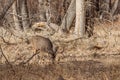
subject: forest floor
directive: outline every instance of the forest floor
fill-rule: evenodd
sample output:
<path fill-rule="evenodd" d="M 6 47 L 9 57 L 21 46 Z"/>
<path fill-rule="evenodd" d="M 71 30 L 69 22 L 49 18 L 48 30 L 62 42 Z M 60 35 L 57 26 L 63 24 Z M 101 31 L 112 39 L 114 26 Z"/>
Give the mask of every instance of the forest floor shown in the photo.
<path fill-rule="evenodd" d="M 109 23 L 99 23 L 95 25 L 94 30 L 93 36 L 89 38 L 83 39 L 75 39 L 74 41 L 74 37 L 69 35 L 70 34 L 66 34 L 66 36 L 59 37 L 59 35 L 55 35 L 49 38 L 53 41 L 54 44 L 59 46 L 57 53 L 56 59 L 54 64 L 51 63 L 51 56 L 47 54 L 43 54 L 41 53 L 32 58 L 29 62 L 24 65 L 20 64 L 20 63 L 24 62 L 30 58 L 33 54 L 32 51 L 31 46 L 24 42 L 12 45 L 8 44 L 1 44 L 0 61 L 0 80 L 120 80 L 120 31 L 120 20 L 118 21 L 113 23 L 107 22 Z M 2 43 L 2 39 L 0 39 L 0 43 Z M 9 33 L 6 33 L 7 38 Z M 11 39 L 7 39 L 5 40 L 9 40 Z"/>
<path fill-rule="evenodd" d="M 120 64 L 118 65 L 114 65 L 114 63 L 109 65 L 107 65 L 101 62 L 92 60 L 88 60 L 86 61 L 77 61 L 67 62 L 51 64 L 43 67 L 36 65 L 19 66 L 15 66 L 3 65 L 1 63 L 0 68 L 0 80 L 120 80 Z"/>

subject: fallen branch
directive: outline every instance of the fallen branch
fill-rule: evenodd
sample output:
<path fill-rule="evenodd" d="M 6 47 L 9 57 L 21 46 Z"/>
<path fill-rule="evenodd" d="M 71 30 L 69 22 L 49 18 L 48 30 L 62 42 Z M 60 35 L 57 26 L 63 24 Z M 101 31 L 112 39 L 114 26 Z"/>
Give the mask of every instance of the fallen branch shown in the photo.
<path fill-rule="evenodd" d="M 36 53 L 32 55 L 27 61 L 23 62 L 22 62 L 18 65 L 23 65 L 27 63 L 31 60 L 32 60 L 34 56 L 38 54 L 39 53 Z"/>

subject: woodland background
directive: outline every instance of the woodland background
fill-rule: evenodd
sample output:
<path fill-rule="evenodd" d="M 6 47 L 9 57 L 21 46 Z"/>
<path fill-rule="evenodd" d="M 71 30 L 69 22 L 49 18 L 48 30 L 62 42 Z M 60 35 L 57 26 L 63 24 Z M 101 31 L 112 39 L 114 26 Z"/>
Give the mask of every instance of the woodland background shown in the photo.
<path fill-rule="evenodd" d="M 120 0 L 81 0 L 85 4 L 82 5 L 83 11 L 79 11 L 79 5 L 76 4 L 78 0 L 0 0 L 0 57 L 0 80 L 119 80 L 120 70 L 120 14 Z M 51 59 L 50 55 L 45 53 L 41 53 L 32 58 L 29 62 L 23 65 L 21 63 L 29 59 L 33 55 L 32 48 L 32 44 L 28 45 L 26 42 L 26 39 L 29 40 L 31 36 L 35 36 L 40 35 L 48 38 L 52 41 L 54 45 L 59 47 L 57 53 L 56 60 L 56 64 L 51 64 Z M 78 25 L 83 27 L 76 27 L 78 21 L 79 15 L 82 23 Z M 79 29 L 81 30 L 82 36 L 76 33 L 79 33 Z M 80 13 L 77 17 L 77 10 Z"/>

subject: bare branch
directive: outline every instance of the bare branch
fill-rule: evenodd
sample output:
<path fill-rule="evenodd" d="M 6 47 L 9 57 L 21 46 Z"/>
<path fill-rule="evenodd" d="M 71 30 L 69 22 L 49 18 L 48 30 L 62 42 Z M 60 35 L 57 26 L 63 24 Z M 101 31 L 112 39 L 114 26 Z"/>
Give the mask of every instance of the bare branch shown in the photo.
<path fill-rule="evenodd" d="M 6 14 L 10 7 L 11 7 L 15 0 L 8 0 L 8 4 L 5 6 L 4 7 L 2 11 L 0 13 L 0 20 L 2 20 Z"/>
<path fill-rule="evenodd" d="M 111 10 L 111 13 L 113 16 L 118 6 L 119 0 L 116 0 Z"/>

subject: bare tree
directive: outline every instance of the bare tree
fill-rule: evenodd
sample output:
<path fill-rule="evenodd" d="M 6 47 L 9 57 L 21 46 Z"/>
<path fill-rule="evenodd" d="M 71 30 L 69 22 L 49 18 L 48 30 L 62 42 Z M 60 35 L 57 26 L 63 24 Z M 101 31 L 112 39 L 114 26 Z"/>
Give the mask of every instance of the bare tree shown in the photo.
<path fill-rule="evenodd" d="M 22 17 L 19 15 L 18 16 L 17 7 L 17 1 L 15 1 L 12 7 L 13 13 L 13 18 L 15 26 L 15 29 L 20 31 L 21 29 L 22 31 L 22 28 L 18 17 Z"/>
<path fill-rule="evenodd" d="M 29 20 L 29 18 L 27 5 L 27 0 L 22 0 L 21 3 L 21 9 L 22 21 L 22 25 L 24 30 L 28 29 L 30 27 L 29 23 L 30 25 Z"/>
<path fill-rule="evenodd" d="M 46 14 L 45 7 L 45 0 L 38 0 L 39 4 L 39 10 L 40 16 L 39 14 L 40 21 L 45 21 L 46 19 L 46 17 L 45 12 Z"/>
<path fill-rule="evenodd" d="M 9 0 L 7 4 L 8 5 L 5 5 L 0 13 L 0 20 L 3 19 L 6 13 L 12 5 L 13 4 L 15 0 Z"/>
<path fill-rule="evenodd" d="M 75 30 L 75 34 L 77 34 L 77 36 L 83 37 L 85 34 L 85 0 L 76 0 L 76 19 Z"/>
<path fill-rule="evenodd" d="M 107 19 L 108 20 L 110 16 L 109 12 L 110 14 L 111 4 L 111 0 L 101 0 L 100 3 L 100 19 Z"/>
<path fill-rule="evenodd" d="M 65 32 L 69 31 L 71 25 L 75 17 L 75 12 L 76 14 L 75 9 L 75 5 L 76 5 L 75 1 L 77 0 L 72 0 L 68 9 L 62 21 L 62 24 L 60 26 L 60 34 L 61 32 Z"/>
<path fill-rule="evenodd" d="M 111 13 L 113 16 L 118 6 L 119 2 L 119 0 L 116 0 L 114 3 L 114 4 L 111 10 Z"/>

